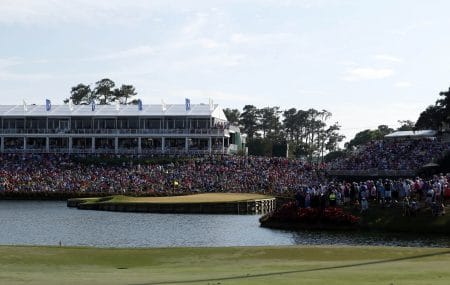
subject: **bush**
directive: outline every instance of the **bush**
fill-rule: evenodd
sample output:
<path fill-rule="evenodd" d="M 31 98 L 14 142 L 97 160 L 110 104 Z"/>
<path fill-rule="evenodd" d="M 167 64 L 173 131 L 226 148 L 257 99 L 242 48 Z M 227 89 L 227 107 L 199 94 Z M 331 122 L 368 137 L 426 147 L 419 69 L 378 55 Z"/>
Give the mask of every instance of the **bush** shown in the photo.
<path fill-rule="evenodd" d="M 305 224 L 321 224 L 328 225 L 347 226 L 351 226 L 355 225 L 359 223 L 359 217 L 353 215 L 344 211 L 342 208 L 334 207 L 330 207 L 322 209 L 320 208 L 297 208 L 295 202 L 290 202 L 285 204 L 280 208 L 275 211 L 266 217 L 266 220 L 269 220 L 279 222 L 291 222 Z"/>

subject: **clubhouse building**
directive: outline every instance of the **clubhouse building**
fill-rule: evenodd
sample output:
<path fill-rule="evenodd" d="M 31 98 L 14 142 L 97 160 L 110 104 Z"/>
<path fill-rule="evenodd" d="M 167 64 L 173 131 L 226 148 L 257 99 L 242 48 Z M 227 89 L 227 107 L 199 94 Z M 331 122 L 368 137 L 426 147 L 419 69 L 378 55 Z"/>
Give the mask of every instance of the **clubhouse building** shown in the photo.
<path fill-rule="evenodd" d="M 155 154 L 208 154 L 217 153 L 224 154 L 238 152 L 245 145 L 245 137 L 241 136 L 239 128 L 230 126 L 223 111 L 218 105 L 200 104 L 193 104 L 188 107 L 183 104 L 150 105 L 73 105 L 15 105 L 0 105 L 0 153 L 48 153 L 89 154 L 134 154 L 138 155 Z"/>

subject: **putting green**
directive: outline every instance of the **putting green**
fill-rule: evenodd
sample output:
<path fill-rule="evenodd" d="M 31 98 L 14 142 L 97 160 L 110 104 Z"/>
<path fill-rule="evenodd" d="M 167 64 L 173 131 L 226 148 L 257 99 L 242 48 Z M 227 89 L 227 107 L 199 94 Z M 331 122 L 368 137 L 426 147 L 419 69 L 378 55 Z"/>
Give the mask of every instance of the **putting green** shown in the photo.
<path fill-rule="evenodd" d="M 44 247 L 0 246 L 0 284 L 114 284 L 273 284 L 317 284 L 321 285 L 338 284 L 414 284 L 450 284 L 450 249 L 436 248 L 356 247 L 241 247 L 219 248 L 163 248 L 141 249 L 116 249 Z"/>
<path fill-rule="evenodd" d="M 268 196 L 259 194 L 239 193 L 201 193 L 203 194 L 185 195 L 180 196 L 152 197 L 138 197 L 124 196 L 120 195 L 102 198 L 87 198 L 71 199 L 74 200 L 83 200 L 90 203 L 98 202 L 117 203 L 212 203 L 233 202 L 255 200 L 273 198 Z"/>

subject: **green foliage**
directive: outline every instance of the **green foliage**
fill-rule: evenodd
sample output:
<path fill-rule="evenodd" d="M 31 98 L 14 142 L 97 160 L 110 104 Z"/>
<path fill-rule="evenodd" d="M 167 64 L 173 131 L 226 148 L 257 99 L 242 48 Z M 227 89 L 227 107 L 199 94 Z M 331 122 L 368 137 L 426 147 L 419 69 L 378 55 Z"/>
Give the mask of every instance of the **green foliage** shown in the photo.
<path fill-rule="evenodd" d="M 437 130 L 443 127 L 444 124 L 450 124 L 450 87 L 448 91 L 440 92 L 440 98 L 434 103 L 436 104 L 430 106 L 425 110 L 421 113 L 415 125 L 416 129 L 432 129 Z"/>
<path fill-rule="evenodd" d="M 372 130 L 368 129 L 360 132 L 356 134 L 354 138 L 348 143 L 347 142 L 346 147 L 347 149 L 351 149 L 357 146 L 363 145 L 373 140 L 380 140 L 384 138 L 384 136 L 388 134 L 393 132 L 394 130 L 385 125 L 379 125 L 377 130 Z"/>
<path fill-rule="evenodd" d="M 339 158 L 342 158 L 346 156 L 347 155 L 346 151 L 342 150 L 336 150 L 338 151 L 334 151 L 330 152 L 324 156 L 324 160 L 325 162 L 329 162 Z"/>
<path fill-rule="evenodd" d="M 436 105 L 431 105 L 425 110 L 421 113 L 415 125 L 416 129 L 432 129 L 436 130 L 440 128 L 444 119 L 444 114 L 442 108 Z"/>
<path fill-rule="evenodd" d="M 137 94 L 134 85 L 123 85 L 119 88 L 112 89 L 115 87 L 115 83 L 111 80 L 106 78 L 100 80 L 96 82 L 96 86 L 92 91 L 90 85 L 86 85 L 81 83 L 76 86 L 71 88 L 71 96 L 63 101 L 66 105 L 70 100 L 76 105 L 84 105 L 92 103 L 90 102 L 95 102 L 98 104 L 103 105 L 118 101 L 122 104 L 137 104 L 137 100 L 132 98 Z"/>
<path fill-rule="evenodd" d="M 131 103 L 137 104 L 137 100 L 133 101 L 134 100 L 129 101 L 133 96 L 137 95 L 136 91 L 134 86 L 130 85 L 124 85 L 124 84 L 119 88 L 117 88 L 113 90 L 112 95 L 112 101 L 118 101 L 122 104 L 126 104 Z"/>
<path fill-rule="evenodd" d="M 96 95 L 96 99 L 99 100 L 99 104 L 102 105 L 108 104 L 112 102 L 114 102 L 114 92 L 112 88 L 116 87 L 115 86 L 115 83 L 111 80 L 107 78 L 103 79 L 100 79 L 102 80 L 96 82 L 96 86 L 94 90 L 94 94 Z"/>
<path fill-rule="evenodd" d="M 259 128 L 260 113 L 256 107 L 252 105 L 245 105 L 243 109 L 243 111 L 240 117 L 239 123 L 243 126 L 243 130 L 247 135 L 249 139 L 250 140 L 254 138 L 255 137 L 259 137 L 260 135 L 258 134 Z"/>
<path fill-rule="evenodd" d="M 263 137 L 271 136 L 274 137 L 280 132 L 281 128 L 280 117 L 281 111 L 279 111 L 279 107 L 268 107 L 261 109 L 257 112 L 259 112 L 260 122 L 259 127 L 260 125 L 260 129 L 263 133 Z"/>
<path fill-rule="evenodd" d="M 66 105 L 71 99 L 74 105 L 84 105 L 88 104 L 94 100 L 95 98 L 94 94 L 89 85 L 85 85 L 81 83 L 76 86 L 71 88 L 71 96 L 63 101 Z"/>
<path fill-rule="evenodd" d="M 240 111 L 237 109 L 233 109 L 227 108 L 223 110 L 227 119 L 230 124 L 235 125 L 239 125 Z"/>
<path fill-rule="evenodd" d="M 298 143 L 295 142 L 291 142 L 289 145 L 289 149 L 291 154 L 295 157 L 305 157 L 309 155 L 311 153 L 309 147 L 306 143 L 302 142 L 298 142 Z"/>
<path fill-rule="evenodd" d="M 248 140 L 249 154 L 260 155 L 285 155 L 287 143 L 290 147 L 289 156 L 305 156 L 312 160 L 315 155 L 319 160 L 323 158 L 325 152 L 339 149 L 339 144 L 345 137 L 339 133 L 341 127 L 337 122 L 331 125 L 327 125 L 327 121 L 333 115 L 325 110 L 318 111 L 318 110 L 311 108 L 307 110 L 297 110 L 295 107 L 281 112 L 278 106 L 259 109 L 252 105 L 246 105 L 240 117 L 239 123 L 243 128 L 243 132 L 248 135 Z M 261 137 L 265 140 L 254 140 Z M 227 110 L 228 115 L 232 110 Z M 282 114 L 283 119 L 279 118 Z"/>
<path fill-rule="evenodd" d="M 275 157 L 286 157 L 287 149 L 287 141 L 280 141 L 274 140 L 267 138 L 255 138 L 247 142 L 248 152 L 249 155 Z"/>
<path fill-rule="evenodd" d="M 252 139 L 251 139 L 247 142 L 248 152 L 249 155 L 262 156 L 272 156 L 272 150 L 273 144 L 270 140 L 262 138 L 254 138 Z"/>
<path fill-rule="evenodd" d="M 398 131 L 411 131 L 415 130 L 415 123 L 409 120 L 399 120 L 400 126 L 397 130 Z"/>

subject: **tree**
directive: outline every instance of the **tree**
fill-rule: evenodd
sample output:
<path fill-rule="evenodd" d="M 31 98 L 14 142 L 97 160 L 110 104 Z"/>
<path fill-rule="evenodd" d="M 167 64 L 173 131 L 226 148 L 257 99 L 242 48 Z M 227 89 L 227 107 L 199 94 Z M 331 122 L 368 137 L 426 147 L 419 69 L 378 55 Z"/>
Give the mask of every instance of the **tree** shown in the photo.
<path fill-rule="evenodd" d="M 288 110 L 286 110 L 282 113 L 284 118 L 282 122 L 282 126 L 284 129 L 286 133 L 286 139 L 291 142 L 294 138 L 294 133 L 296 129 L 297 124 L 296 120 L 296 116 L 297 112 L 296 108 L 292 108 Z"/>
<path fill-rule="evenodd" d="M 416 129 L 432 129 L 436 130 L 440 128 L 443 120 L 444 119 L 444 115 L 441 108 L 439 106 L 435 105 L 430 105 L 429 107 L 420 114 L 418 119 L 415 125 Z"/>
<path fill-rule="evenodd" d="M 324 161 L 328 163 L 339 158 L 343 158 L 346 157 L 347 154 L 346 151 L 342 150 L 338 150 L 330 152 L 328 154 L 324 156 Z"/>
<path fill-rule="evenodd" d="M 376 139 L 380 139 L 384 138 L 384 136 L 393 132 L 394 132 L 394 129 L 393 129 L 386 125 L 379 125 L 377 130 L 375 130 L 379 132 L 378 138 Z"/>
<path fill-rule="evenodd" d="M 443 122 L 447 124 L 450 124 L 450 87 L 449 90 L 444 92 L 440 92 L 440 94 L 438 94 L 444 98 L 437 99 L 436 105 L 437 105 L 442 109 L 443 119 L 442 123 Z"/>
<path fill-rule="evenodd" d="M 430 106 L 425 110 L 421 113 L 415 125 L 416 129 L 433 129 L 437 130 L 443 127 L 444 124 L 449 125 L 450 123 L 450 87 L 449 90 L 438 93 L 443 98 L 439 98 L 435 103 L 435 104 Z"/>
<path fill-rule="evenodd" d="M 95 97 L 89 85 L 85 85 L 81 83 L 76 86 L 71 88 L 71 96 L 63 101 L 66 105 L 71 100 L 73 104 L 78 105 L 82 104 L 80 105 L 91 104 L 89 103 L 96 98 L 93 97 Z"/>
<path fill-rule="evenodd" d="M 113 97 L 112 101 L 119 101 L 121 105 L 122 104 L 129 104 L 129 103 L 133 104 L 133 102 L 137 103 L 137 101 L 131 100 L 133 96 L 137 95 L 137 91 L 136 93 L 135 88 L 133 85 L 127 85 L 121 84 L 123 85 L 119 88 L 114 89 L 113 93 Z"/>
<path fill-rule="evenodd" d="M 94 90 L 94 93 L 99 104 L 102 105 L 108 104 L 112 102 L 114 102 L 115 98 L 113 88 L 115 87 L 115 83 L 111 80 L 107 78 L 103 79 L 100 79 L 102 80 L 96 82 L 96 86 Z"/>
<path fill-rule="evenodd" d="M 240 119 L 239 122 L 243 127 L 244 133 L 246 133 L 249 139 L 250 140 L 254 138 L 255 137 L 259 137 L 258 130 L 259 132 L 259 114 L 258 110 L 255 106 L 251 105 L 245 105 L 243 109 L 243 113 L 240 115 Z"/>
<path fill-rule="evenodd" d="M 409 120 L 399 120 L 400 126 L 397 130 L 398 131 L 411 131 L 415 130 L 415 123 Z"/>
<path fill-rule="evenodd" d="M 339 143 L 340 143 L 344 140 L 345 136 L 339 133 L 341 126 L 340 126 L 337 121 L 336 123 L 328 127 L 326 131 L 325 132 L 325 138 L 324 143 L 323 141 L 326 150 L 330 152 L 334 152 L 339 150 Z M 323 151 L 323 146 L 322 149 L 322 161 L 324 152 Z"/>
<path fill-rule="evenodd" d="M 279 115 L 281 114 L 281 111 L 279 111 L 279 107 L 267 107 L 259 110 L 260 124 L 260 129 L 261 129 L 263 133 L 263 137 L 270 136 L 276 137 L 279 133 L 281 128 L 280 119 Z"/>
<path fill-rule="evenodd" d="M 233 109 L 227 108 L 223 110 L 227 119 L 229 122 L 231 124 L 236 126 L 239 125 L 239 119 L 240 115 L 241 115 L 239 110 L 237 109 Z"/>
<path fill-rule="evenodd" d="M 384 136 L 388 134 L 393 132 L 394 130 L 386 125 L 380 125 L 376 130 L 372 130 L 368 129 L 360 132 L 356 134 L 354 138 L 348 143 L 347 142 L 346 147 L 347 149 L 351 149 L 357 146 L 363 145 L 373 140 L 380 140 L 384 138 Z"/>

